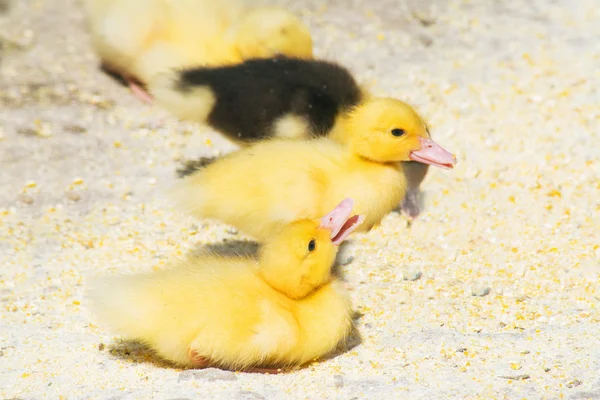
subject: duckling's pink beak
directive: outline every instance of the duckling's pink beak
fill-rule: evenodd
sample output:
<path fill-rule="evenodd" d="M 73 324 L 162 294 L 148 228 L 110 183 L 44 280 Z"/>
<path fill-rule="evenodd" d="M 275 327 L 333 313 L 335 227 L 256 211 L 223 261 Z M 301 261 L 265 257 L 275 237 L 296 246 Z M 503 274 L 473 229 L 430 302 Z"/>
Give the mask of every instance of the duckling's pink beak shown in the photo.
<path fill-rule="evenodd" d="M 457 161 L 456 156 L 451 153 L 432 140 L 427 138 L 419 137 L 421 146 L 419 150 L 411 152 L 409 156 L 411 160 L 426 164 L 437 166 L 446 169 L 452 169 Z"/>
<path fill-rule="evenodd" d="M 322 216 L 320 227 L 328 229 L 331 231 L 331 240 L 334 245 L 339 245 L 347 238 L 350 233 L 356 229 L 364 220 L 364 216 L 360 215 L 356 215 L 350 216 L 354 203 L 352 199 L 348 198 L 338 204 L 335 209 L 323 217 Z"/>

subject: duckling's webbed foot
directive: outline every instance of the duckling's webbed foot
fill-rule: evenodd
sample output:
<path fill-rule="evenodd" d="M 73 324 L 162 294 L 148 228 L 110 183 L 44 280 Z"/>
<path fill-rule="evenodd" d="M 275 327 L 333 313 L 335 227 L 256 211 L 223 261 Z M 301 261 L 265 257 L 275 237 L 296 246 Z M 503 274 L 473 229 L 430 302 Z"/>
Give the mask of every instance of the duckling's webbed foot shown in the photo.
<path fill-rule="evenodd" d="M 415 219 L 419 215 L 421 211 L 420 206 L 420 191 L 417 187 L 413 189 L 408 189 L 405 196 L 404 200 L 400 207 L 402 212 L 410 219 Z"/>
<path fill-rule="evenodd" d="M 176 171 L 179 178 L 183 178 L 187 176 L 192 174 L 197 171 L 200 170 L 216 161 L 217 157 L 201 157 L 195 160 L 190 160 L 184 161 L 182 167 Z"/>
<path fill-rule="evenodd" d="M 422 194 L 420 190 L 420 186 L 428 171 L 428 165 L 418 162 L 410 161 L 408 162 L 403 162 L 402 165 L 407 181 L 407 187 L 405 197 L 400 207 L 401 212 L 407 216 L 411 221 L 417 217 L 420 213 L 422 208 Z"/>

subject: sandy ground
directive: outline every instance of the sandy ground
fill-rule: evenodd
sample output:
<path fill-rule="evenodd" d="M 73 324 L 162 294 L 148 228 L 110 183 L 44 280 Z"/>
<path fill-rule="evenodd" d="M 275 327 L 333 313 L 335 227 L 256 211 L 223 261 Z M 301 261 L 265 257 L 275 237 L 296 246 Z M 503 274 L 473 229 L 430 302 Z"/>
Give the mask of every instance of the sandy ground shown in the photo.
<path fill-rule="evenodd" d="M 360 318 L 349 348 L 330 359 L 286 375 L 270 376 L 215 371 L 180 371 L 161 363 L 146 348 L 122 341 L 94 323 L 85 306 L 85 282 L 94 276 L 149 269 L 200 246 L 230 244 L 245 240 L 221 224 L 193 220 L 175 212 L 162 196 L 182 158 L 231 150 L 231 146 L 211 132 L 177 121 L 159 109 L 141 105 L 126 89 L 98 71 L 78 5 L 74 0 L 17 0 L 0 2 L 2 53 L 0 99 L 0 398 L 30 399 L 186 399 L 363 398 L 450 399 L 457 398 L 600 399 L 599 229 L 600 191 L 600 93 L 600 9 L 596 0 L 496 1 L 299 1 L 294 4 L 313 28 L 317 55 L 346 63 L 374 92 L 412 101 L 430 121 L 435 140 L 459 155 L 460 162 L 454 171 L 432 170 L 425 183 L 426 211 L 410 229 L 402 216 L 392 212 L 377 230 L 358 236 L 344 251 L 355 259 L 342 269 Z"/>

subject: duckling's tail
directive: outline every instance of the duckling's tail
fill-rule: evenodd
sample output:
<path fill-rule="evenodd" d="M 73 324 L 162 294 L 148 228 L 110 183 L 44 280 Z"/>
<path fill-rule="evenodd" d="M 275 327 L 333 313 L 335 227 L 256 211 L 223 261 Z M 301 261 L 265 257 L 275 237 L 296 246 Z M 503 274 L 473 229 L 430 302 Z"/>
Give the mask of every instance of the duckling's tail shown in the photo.
<path fill-rule="evenodd" d="M 209 86 L 203 85 L 192 85 L 183 80 L 183 71 L 171 70 L 171 71 L 160 73 L 153 77 L 148 84 L 148 90 L 155 99 L 158 104 L 179 118 L 185 120 L 195 121 L 206 124 L 209 116 L 216 103 L 216 99 L 215 95 Z"/>
<path fill-rule="evenodd" d="M 149 291 L 146 282 L 150 277 L 142 276 L 125 275 L 117 277 L 108 278 L 92 284 L 88 292 L 89 307 L 100 324 L 128 337 L 142 340 L 154 335 L 157 325 L 155 319 L 160 317 L 160 307 Z"/>
<path fill-rule="evenodd" d="M 166 196 L 176 209 L 182 212 L 193 216 L 197 218 L 212 218 L 216 203 L 221 196 L 213 190 L 211 190 L 212 186 L 209 179 L 205 179 L 206 171 L 202 169 L 207 165 L 201 167 L 193 166 L 193 170 L 183 172 L 189 172 L 189 174 L 176 182 L 167 190 Z"/>

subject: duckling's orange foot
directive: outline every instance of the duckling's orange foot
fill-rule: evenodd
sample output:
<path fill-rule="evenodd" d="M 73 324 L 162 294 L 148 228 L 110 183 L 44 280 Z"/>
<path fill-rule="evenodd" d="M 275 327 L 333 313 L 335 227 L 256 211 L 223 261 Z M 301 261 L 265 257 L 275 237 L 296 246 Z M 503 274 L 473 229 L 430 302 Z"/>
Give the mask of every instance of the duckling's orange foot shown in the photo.
<path fill-rule="evenodd" d="M 418 189 L 409 189 L 406 193 L 405 198 L 401 206 L 401 210 L 411 221 L 417 217 L 420 213 L 420 208 L 419 204 L 420 198 L 420 193 Z"/>
<path fill-rule="evenodd" d="M 132 92 L 142 103 L 147 104 L 152 104 L 153 102 L 153 97 L 139 84 L 133 80 L 131 79 L 127 79 L 129 88 Z"/>
<path fill-rule="evenodd" d="M 205 368 L 209 366 L 211 364 L 209 359 L 203 356 L 201 356 L 194 350 L 190 350 L 188 354 L 194 368 Z"/>

